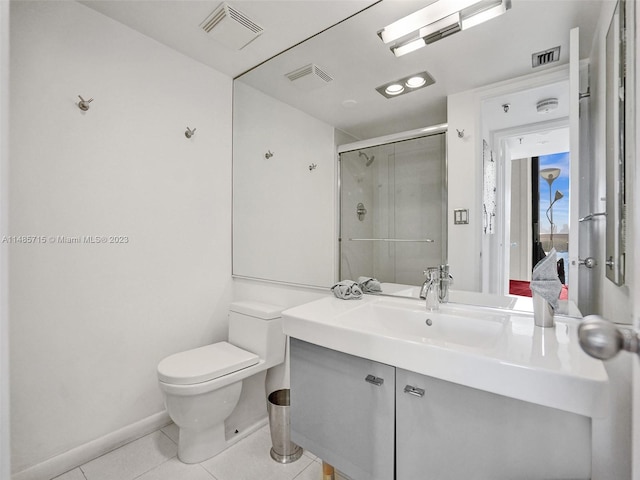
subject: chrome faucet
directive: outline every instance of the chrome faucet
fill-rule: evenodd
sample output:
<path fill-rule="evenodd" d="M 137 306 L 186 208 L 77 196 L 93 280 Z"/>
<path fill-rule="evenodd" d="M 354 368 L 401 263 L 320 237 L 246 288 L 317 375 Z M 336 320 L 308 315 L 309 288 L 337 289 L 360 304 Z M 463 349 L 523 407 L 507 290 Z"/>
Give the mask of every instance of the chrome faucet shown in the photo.
<path fill-rule="evenodd" d="M 440 271 L 439 267 L 430 267 L 424 272 L 426 279 L 421 288 L 420 294 L 420 298 L 426 300 L 426 308 L 429 310 L 436 310 L 439 308 L 440 286 Z"/>
<path fill-rule="evenodd" d="M 453 283 L 453 276 L 449 272 L 449 265 L 440 265 L 439 270 L 439 299 L 440 303 L 447 303 L 449 299 L 449 288 Z"/>

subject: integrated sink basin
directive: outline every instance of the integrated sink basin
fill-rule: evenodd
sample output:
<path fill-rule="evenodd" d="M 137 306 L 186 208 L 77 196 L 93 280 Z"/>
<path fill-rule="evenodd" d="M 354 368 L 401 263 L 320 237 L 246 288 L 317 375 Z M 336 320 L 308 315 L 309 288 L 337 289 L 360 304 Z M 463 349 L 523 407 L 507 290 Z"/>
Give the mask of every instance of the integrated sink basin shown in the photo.
<path fill-rule="evenodd" d="M 310 343 L 447 381 L 525 401 L 591 417 L 604 416 L 608 398 L 608 378 L 602 362 L 587 356 L 579 346 L 577 335 L 578 318 L 556 316 L 555 328 L 535 327 L 532 313 L 502 309 L 454 304 L 443 304 L 438 311 L 426 311 L 424 301 L 408 298 L 365 295 L 361 300 L 342 300 L 331 296 L 283 311 L 284 334 Z"/>
<path fill-rule="evenodd" d="M 365 304 L 340 315 L 337 321 L 345 328 L 364 330 L 380 335 L 397 338 L 409 342 L 415 342 L 446 347 L 450 345 L 456 348 L 481 349 L 494 348 L 501 337 L 507 321 L 503 316 L 489 314 L 481 311 L 475 319 L 444 310 L 428 311 L 418 302 L 412 305 L 382 298 L 377 301 Z"/>

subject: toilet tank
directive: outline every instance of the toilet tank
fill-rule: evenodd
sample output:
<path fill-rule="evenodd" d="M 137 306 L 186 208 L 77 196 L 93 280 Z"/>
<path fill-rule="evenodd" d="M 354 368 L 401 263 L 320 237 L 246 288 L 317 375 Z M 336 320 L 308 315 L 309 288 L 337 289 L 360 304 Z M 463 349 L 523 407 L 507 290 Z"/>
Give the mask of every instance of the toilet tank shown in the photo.
<path fill-rule="evenodd" d="M 256 354 L 265 361 L 267 368 L 284 362 L 285 354 L 286 337 L 282 330 L 282 322 L 281 313 L 285 307 L 250 301 L 240 301 L 231 303 L 229 317 L 229 343 Z"/>

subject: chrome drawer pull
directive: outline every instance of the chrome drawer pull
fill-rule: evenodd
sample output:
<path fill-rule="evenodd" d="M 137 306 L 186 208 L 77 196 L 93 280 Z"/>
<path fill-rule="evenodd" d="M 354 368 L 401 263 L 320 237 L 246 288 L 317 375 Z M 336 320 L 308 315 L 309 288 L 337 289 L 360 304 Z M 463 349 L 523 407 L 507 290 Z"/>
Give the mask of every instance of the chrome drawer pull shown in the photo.
<path fill-rule="evenodd" d="M 376 376 L 370 374 L 366 376 L 365 381 L 374 385 L 379 386 L 380 386 L 384 383 L 384 379 L 379 377 L 374 377 Z"/>
<path fill-rule="evenodd" d="M 420 388 L 415 387 L 410 385 L 406 385 L 404 389 L 404 392 L 418 397 L 423 397 L 425 393 L 425 390 Z"/>

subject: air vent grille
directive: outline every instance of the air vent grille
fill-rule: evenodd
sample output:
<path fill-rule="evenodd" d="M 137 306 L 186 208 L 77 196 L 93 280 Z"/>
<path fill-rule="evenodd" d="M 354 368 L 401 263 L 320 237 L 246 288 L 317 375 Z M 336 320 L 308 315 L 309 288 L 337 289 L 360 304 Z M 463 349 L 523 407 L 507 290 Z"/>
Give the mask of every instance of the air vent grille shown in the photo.
<path fill-rule="evenodd" d="M 229 14 L 232 18 L 246 27 L 255 33 L 258 34 L 262 33 L 263 29 L 258 25 L 252 21 L 242 13 L 230 6 L 228 6 L 228 10 Z"/>
<path fill-rule="evenodd" d="M 333 78 L 327 73 L 315 64 L 308 64 L 293 71 L 286 74 L 285 76 L 297 86 L 305 90 L 312 90 L 325 85 L 333 81 Z"/>
<path fill-rule="evenodd" d="M 200 24 L 200 27 L 215 40 L 231 49 L 238 50 L 243 48 L 256 38 L 263 33 L 263 28 L 258 25 L 241 12 L 227 4 L 223 2 Z"/>
<path fill-rule="evenodd" d="M 532 68 L 534 68 L 550 64 L 559 61 L 560 57 L 560 46 L 558 46 L 553 48 L 543 51 L 532 54 Z"/>
<path fill-rule="evenodd" d="M 211 14 L 201 25 L 201 27 L 205 32 L 210 33 L 217 24 L 227 16 L 224 7 L 223 3 L 218 9 Z"/>

